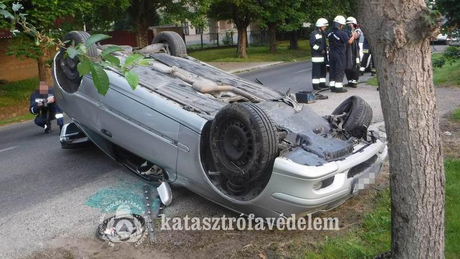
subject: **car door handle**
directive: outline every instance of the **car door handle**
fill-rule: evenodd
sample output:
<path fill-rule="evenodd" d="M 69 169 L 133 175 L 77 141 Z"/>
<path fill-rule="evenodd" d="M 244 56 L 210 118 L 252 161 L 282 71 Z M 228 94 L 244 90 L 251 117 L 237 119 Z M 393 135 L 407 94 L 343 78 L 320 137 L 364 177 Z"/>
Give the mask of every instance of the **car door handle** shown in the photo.
<path fill-rule="evenodd" d="M 109 131 L 105 129 L 102 129 L 101 132 L 105 135 L 111 138 L 112 137 L 112 133 Z"/>

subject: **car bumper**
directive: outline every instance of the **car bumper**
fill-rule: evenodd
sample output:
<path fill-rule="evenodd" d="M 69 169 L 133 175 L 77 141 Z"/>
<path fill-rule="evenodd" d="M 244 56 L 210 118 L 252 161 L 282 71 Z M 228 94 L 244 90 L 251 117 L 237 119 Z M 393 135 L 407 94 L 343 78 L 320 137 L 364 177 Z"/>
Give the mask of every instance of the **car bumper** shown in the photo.
<path fill-rule="evenodd" d="M 271 178 L 258 203 L 280 214 L 289 215 L 293 214 L 302 215 L 332 208 L 342 203 L 363 189 L 374 183 L 374 181 L 380 171 L 382 165 L 388 154 L 386 144 L 377 139 L 377 142 L 364 148 L 357 147 L 355 153 L 342 160 L 327 163 L 321 166 L 307 166 L 296 163 L 284 157 L 278 157 L 275 162 Z"/>

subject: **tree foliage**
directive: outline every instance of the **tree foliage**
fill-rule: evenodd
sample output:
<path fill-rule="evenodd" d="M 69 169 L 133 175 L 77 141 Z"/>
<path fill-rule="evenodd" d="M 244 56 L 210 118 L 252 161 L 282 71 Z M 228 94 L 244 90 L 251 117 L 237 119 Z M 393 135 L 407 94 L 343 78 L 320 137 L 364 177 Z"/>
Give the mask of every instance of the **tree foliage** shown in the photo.
<path fill-rule="evenodd" d="M 447 25 L 453 27 L 459 28 L 460 26 L 460 1 L 456 0 L 436 0 L 436 7 L 440 10 L 442 14 L 444 14 L 448 21 L 447 20 Z"/>
<path fill-rule="evenodd" d="M 238 57 L 245 58 L 247 57 L 246 50 L 247 40 L 247 36 L 246 31 L 251 22 L 257 21 L 263 13 L 261 6 L 258 0 L 214 0 L 211 5 L 209 13 L 209 17 L 218 20 L 228 20 L 234 23 L 238 30 L 238 48 L 237 53 Z"/>

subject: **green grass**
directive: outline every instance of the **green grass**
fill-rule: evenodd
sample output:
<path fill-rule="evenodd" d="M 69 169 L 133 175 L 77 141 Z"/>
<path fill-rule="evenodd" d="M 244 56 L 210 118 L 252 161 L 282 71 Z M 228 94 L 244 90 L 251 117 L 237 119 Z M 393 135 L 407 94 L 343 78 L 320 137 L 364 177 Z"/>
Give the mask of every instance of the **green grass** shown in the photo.
<path fill-rule="evenodd" d="M 459 121 L 460 123 L 460 108 L 457 109 L 457 110 L 453 112 L 452 117 L 452 119 L 455 121 Z"/>
<path fill-rule="evenodd" d="M 459 215 L 460 211 L 460 204 L 458 201 L 460 198 L 460 160 L 456 159 L 450 159 L 445 161 L 446 181 L 446 249 L 446 258 L 460 258 L 460 219 Z"/>
<path fill-rule="evenodd" d="M 28 110 L 29 104 L 29 98 L 33 91 L 37 89 L 38 83 L 38 79 L 36 78 L 29 79 L 10 83 L 4 85 L 0 85 L 0 108 L 2 108 L 4 113 L 10 113 L 19 111 L 25 111 L 21 114 L 16 114 L 19 116 L 12 117 L 7 114 L 3 114 L 2 118 L 7 118 L 5 119 L 0 119 L 0 126 L 6 125 L 12 123 L 20 122 L 33 119 L 33 115 L 29 114 Z"/>
<path fill-rule="evenodd" d="M 189 55 L 202 61 L 207 62 L 262 62 L 291 61 L 300 61 L 309 59 L 311 55 L 310 51 L 309 42 L 306 40 L 299 40 L 300 50 L 289 50 L 289 42 L 279 42 L 278 45 L 276 54 L 270 54 L 268 46 L 249 46 L 247 51 L 248 55 L 248 59 L 241 59 L 236 57 L 236 47 L 229 48 L 215 49 L 203 50 L 190 52 Z"/>
<path fill-rule="evenodd" d="M 38 78 L 34 78 L 10 83 L 4 85 L 0 85 L 0 107 L 10 107 L 25 103 L 28 103 L 30 95 L 33 91 L 37 89 L 38 83 Z"/>
<path fill-rule="evenodd" d="M 311 252 L 307 252 L 305 258 L 312 259 L 318 259 L 323 258 L 327 259 L 350 258 L 372 258 L 383 252 L 391 250 L 390 246 L 391 242 L 391 234 L 390 230 L 391 218 L 389 193 L 389 189 L 386 189 L 379 194 L 376 203 L 376 210 L 366 215 L 362 227 L 351 231 L 344 236 L 336 238 L 326 238 L 325 242 L 317 246 L 317 251 Z"/>
<path fill-rule="evenodd" d="M 451 64 L 447 62 L 442 68 L 434 68 L 433 79 L 435 86 L 451 86 L 460 87 L 460 61 L 457 61 Z M 374 86 L 378 86 L 377 78 L 373 77 L 366 82 L 366 84 Z M 431 55 L 433 61 L 438 59 L 443 55 L 440 53 L 435 53 Z"/>
<path fill-rule="evenodd" d="M 375 76 L 373 77 L 368 80 L 367 80 L 366 84 L 373 86 L 378 87 L 378 84 L 377 77 Z"/>
<path fill-rule="evenodd" d="M 36 116 L 29 113 L 27 114 L 11 118 L 10 119 L 0 120 L 0 126 L 9 125 L 7 124 L 22 122 L 32 120 L 35 118 L 35 117 Z"/>
<path fill-rule="evenodd" d="M 362 227 L 351 231 L 342 236 L 334 238 L 328 238 L 318 246 L 316 251 L 306 253 L 305 258 L 312 259 L 318 259 L 322 258 L 326 259 L 353 258 L 359 259 L 366 258 L 373 258 L 383 252 L 391 250 L 391 216 L 390 195 L 389 188 L 380 193 L 377 199 L 375 211 L 365 215 L 364 223 Z M 460 258 L 460 217 L 458 216 L 460 211 L 460 204 L 458 201 L 460 197 L 460 160 L 451 159 L 445 161 L 446 187 L 446 258 L 451 259 Z"/>
<path fill-rule="evenodd" d="M 459 87 L 460 85 L 460 61 L 457 61 L 452 63 L 446 62 L 446 64 L 441 68 L 434 68 L 434 77 L 433 81 L 436 86 L 454 86 Z M 432 55 L 432 60 L 434 60 L 438 59 L 443 55 L 440 53 L 436 53 Z"/>

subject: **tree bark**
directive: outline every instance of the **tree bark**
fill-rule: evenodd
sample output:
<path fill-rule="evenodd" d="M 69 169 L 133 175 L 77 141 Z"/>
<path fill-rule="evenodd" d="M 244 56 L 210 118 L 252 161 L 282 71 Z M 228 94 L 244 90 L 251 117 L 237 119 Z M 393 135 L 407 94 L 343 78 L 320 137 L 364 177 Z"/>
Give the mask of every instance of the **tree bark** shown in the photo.
<path fill-rule="evenodd" d="M 273 55 L 276 51 L 277 44 L 276 37 L 276 30 L 277 24 L 275 23 L 268 23 L 269 35 L 269 47 L 270 53 L 273 53 Z"/>
<path fill-rule="evenodd" d="M 52 59 L 51 54 L 52 49 L 48 47 L 44 46 L 41 46 L 42 54 L 37 60 L 38 71 L 39 79 L 40 81 L 44 81 L 50 86 L 54 85 L 51 73 L 51 69 L 48 63 L 48 61 Z"/>
<path fill-rule="evenodd" d="M 298 38 L 297 31 L 293 31 L 291 32 L 290 33 L 290 45 L 289 49 L 293 50 L 297 50 L 301 48 L 300 47 L 298 43 Z"/>
<path fill-rule="evenodd" d="M 432 73 L 430 43 L 429 38 L 437 33 L 438 27 L 429 25 L 424 17 L 428 14 L 424 0 L 359 0 L 359 20 L 364 21 L 363 30 L 370 43 L 376 64 L 381 100 L 389 146 L 392 229 L 392 258 L 444 258 L 444 183 L 445 183 L 438 113 Z"/>
<path fill-rule="evenodd" d="M 241 25 L 243 26 L 238 26 L 238 33 L 239 37 L 238 38 L 237 57 L 240 58 L 247 58 L 247 26 Z"/>
<path fill-rule="evenodd" d="M 137 46 L 137 47 L 142 48 L 147 46 L 148 44 L 149 46 L 148 37 L 149 23 L 145 20 L 137 20 L 136 23 L 136 28 L 135 35 Z"/>

